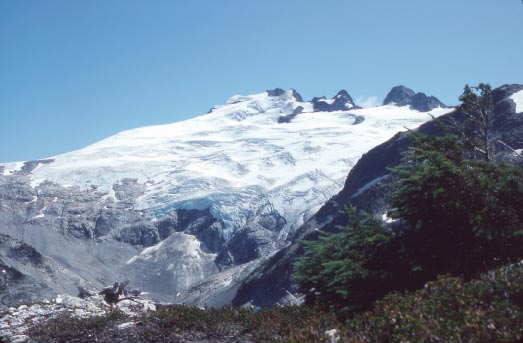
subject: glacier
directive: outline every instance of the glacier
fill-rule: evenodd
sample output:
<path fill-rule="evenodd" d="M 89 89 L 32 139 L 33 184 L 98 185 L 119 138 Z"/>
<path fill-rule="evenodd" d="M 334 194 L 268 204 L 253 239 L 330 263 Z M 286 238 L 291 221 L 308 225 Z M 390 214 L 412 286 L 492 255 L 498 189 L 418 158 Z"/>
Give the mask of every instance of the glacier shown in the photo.
<path fill-rule="evenodd" d="M 300 226 L 343 188 L 348 173 L 362 155 L 401 131 L 415 128 L 434 117 L 450 112 L 453 108 L 437 107 L 424 113 L 408 105 L 389 104 L 370 108 L 358 108 L 346 91 L 341 91 L 332 98 L 318 97 L 306 102 L 295 90 L 277 89 L 247 96 L 236 95 L 207 113 L 182 122 L 139 128 L 119 133 L 79 150 L 41 160 L 0 164 L 0 232 L 0 243 L 10 247 L 26 243 L 50 260 L 31 269 L 6 259 L 8 264 L 28 273 L 17 287 L 17 296 L 0 299 L 1 304 L 10 306 L 20 299 L 29 299 L 33 274 L 42 280 L 53 279 L 57 282 L 45 282 L 37 289 L 39 296 L 75 292 L 75 284 L 95 289 L 125 279 L 146 291 L 155 300 L 214 306 L 230 304 L 241 283 L 260 265 L 294 240 Z M 34 270 L 48 270 L 45 275 Z"/>
<path fill-rule="evenodd" d="M 181 122 L 140 128 L 122 132 L 79 150 L 49 158 L 52 163 L 40 164 L 30 174 L 33 187 L 47 180 L 67 186 L 96 187 L 114 198 L 114 183 L 126 178 L 135 179 L 146 187 L 144 193 L 137 199 L 135 207 L 153 217 L 167 213 L 174 208 L 193 209 L 211 208 L 212 215 L 226 223 L 223 234 L 226 239 L 260 208 L 269 203 L 288 221 L 279 236 L 283 240 L 313 214 L 317 209 L 342 188 L 346 175 L 362 154 L 406 128 L 413 128 L 430 119 L 428 113 L 391 105 L 361 109 L 348 102 L 346 110 L 327 112 L 315 112 L 312 103 L 304 101 L 293 89 L 272 95 L 267 92 L 246 96 L 234 95 L 223 105 L 213 107 L 209 113 Z M 300 107 L 300 112 L 289 122 L 279 123 L 277 118 L 291 114 Z M 430 111 L 430 115 L 437 116 L 450 112 L 451 108 L 437 108 Z M 15 170 L 21 163 L 5 165 L 4 173 Z M 319 99 L 329 104 L 335 101 L 329 100 Z"/>

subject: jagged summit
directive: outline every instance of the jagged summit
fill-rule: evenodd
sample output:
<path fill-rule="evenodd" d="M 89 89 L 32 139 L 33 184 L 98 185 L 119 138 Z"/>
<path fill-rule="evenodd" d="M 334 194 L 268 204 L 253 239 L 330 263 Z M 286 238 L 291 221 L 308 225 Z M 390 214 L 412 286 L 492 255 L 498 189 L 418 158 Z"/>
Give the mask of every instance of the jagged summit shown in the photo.
<path fill-rule="evenodd" d="M 274 97 L 278 97 L 283 95 L 287 93 L 286 91 L 280 88 L 274 88 L 276 89 L 268 90 L 266 91 L 269 96 Z M 295 89 L 291 88 L 290 88 L 288 92 L 292 98 L 293 97 L 297 102 L 303 102 L 303 98 L 302 97 Z"/>
<path fill-rule="evenodd" d="M 448 107 L 438 99 L 432 96 L 428 96 L 425 94 L 420 92 L 416 93 L 413 90 L 402 85 L 400 85 L 392 88 L 384 100 L 383 105 L 388 105 L 392 104 L 398 106 L 410 106 L 411 109 L 417 110 L 421 112 L 425 112 L 430 111 L 436 108 L 446 108 Z"/>
<path fill-rule="evenodd" d="M 302 96 L 294 89 L 285 90 L 280 88 L 266 90 L 265 92 L 251 95 L 235 95 L 228 99 L 224 105 L 219 105 L 212 107 L 208 114 L 227 108 L 241 104 L 247 105 L 248 112 L 242 109 L 242 113 L 236 116 L 242 119 L 253 114 L 252 112 L 264 113 L 275 108 L 280 108 L 285 118 L 277 119 L 281 122 L 288 122 L 301 112 L 330 112 L 362 109 L 355 104 L 353 99 L 346 90 L 341 90 L 329 100 L 325 96 L 315 97 L 310 101 L 304 101 Z M 300 110 L 295 110 L 300 107 Z"/>
<path fill-rule="evenodd" d="M 392 88 L 388 94 L 383 102 L 383 105 L 394 104 L 399 106 L 403 106 L 410 105 L 412 99 L 416 94 L 413 90 L 402 85 L 400 85 Z"/>
<path fill-rule="evenodd" d="M 327 112 L 340 111 L 352 109 L 359 109 L 360 107 L 356 106 L 352 98 L 346 90 L 340 90 L 335 96 L 328 100 L 325 96 L 318 97 L 314 97 L 311 101 L 313 108 L 314 112 Z"/>

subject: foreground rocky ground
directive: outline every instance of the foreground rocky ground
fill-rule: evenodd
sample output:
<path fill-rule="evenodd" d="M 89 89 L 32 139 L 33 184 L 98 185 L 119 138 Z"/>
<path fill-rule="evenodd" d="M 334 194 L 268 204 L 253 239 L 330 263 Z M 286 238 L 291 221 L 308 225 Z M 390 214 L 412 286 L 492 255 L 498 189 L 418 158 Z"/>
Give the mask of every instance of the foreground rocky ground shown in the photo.
<path fill-rule="evenodd" d="M 447 276 L 426 284 L 423 289 L 407 294 L 391 293 L 375 303 L 372 309 L 362 313 L 341 317 L 331 310 L 302 306 L 285 306 L 259 310 L 247 308 L 204 309 L 181 305 L 164 305 L 141 299 L 121 301 L 111 309 L 100 296 L 92 296 L 85 300 L 70 296 L 60 296 L 50 301 L 15 307 L 7 309 L 0 315 L 0 340 L 7 342 L 186 342 L 237 343 L 292 342 L 308 343 L 327 342 L 502 342 L 510 343 L 519 342 L 523 339 L 523 263 L 519 262 L 490 271 L 466 282 L 462 278 Z"/>
<path fill-rule="evenodd" d="M 151 311 L 156 311 L 156 305 L 149 300 L 143 299 L 125 300 L 119 303 L 117 308 L 112 309 L 105 302 L 101 296 L 92 296 L 87 299 L 83 299 L 67 295 L 61 295 L 51 300 L 46 300 L 42 302 L 29 305 L 22 305 L 5 309 L 1 315 L 0 322 L 0 337 L 4 340 L 10 342 L 28 342 L 32 341 L 28 335 L 28 332 L 39 326 L 44 326 L 51 322 L 56 322 L 57 319 L 66 317 L 73 321 L 83 322 L 87 322 L 101 318 L 106 318 L 114 320 L 115 329 L 122 330 L 135 326 L 135 324 L 132 320 L 125 322 L 124 318 L 129 319 L 144 315 Z M 83 337 L 81 341 L 89 341 L 89 337 Z"/>
<path fill-rule="evenodd" d="M 156 342 L 178 342 L 247 343 L 277 341 L 286 341 L 291 334 L 304 338 L 306 342 L 319 338 L 323 341 L 331 341 L 326 329 L 335 323 L 335 316 L 329 316 L 330 323 L 318 321 L 315 327 L 311 327 L 305 335 L 299 331 L 318 314 L 308 308 L 284 307 L 267 311 L 256 311 L 251 308 L 204 309 L 181 305 L 162 305 L 143 299 L 125 300 L 110 308 L 99 295 L 83 299 L 66 295 L 62 295 L 50 301 L 8 308 L 0 316 L 0 337 L 2 342 Z M 296 316 L 295 323 L 292 317 Z"/>

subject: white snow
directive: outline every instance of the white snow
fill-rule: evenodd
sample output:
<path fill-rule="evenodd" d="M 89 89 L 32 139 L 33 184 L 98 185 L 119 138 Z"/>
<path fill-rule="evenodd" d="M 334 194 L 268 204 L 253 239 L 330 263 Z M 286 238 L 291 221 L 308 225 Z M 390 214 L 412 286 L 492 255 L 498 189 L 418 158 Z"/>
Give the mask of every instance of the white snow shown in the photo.
<path fill-rule="evenodd" d="M 520 91 L 515 93 L 511 96 L 511 99 L 515 102 L 516 106 L 516 113 L 522 113 L 523 111 L 523 90 Z"/>
<path fill-rule="evenodd" d="M 318 101 L 324 102 L 330 105 L 332 105 L 336 99 L 337 98 L 332 98 L 334 99 L 319 99 Z"/>
<path fill-rule="evenodd" d="M 144 249 L 141 253 L 130 258 L 126 263 L 128 265 L 135 263 L 138 261 L 144 261 L 151 260 L 155 262 L 166 260 L 167 256 L 178 256 L 178 258 L 189 258 L 199 260 L 208 257 L 215 257 L 216 254 L 202 252 L 200 246 L 201 243 L 195 236 L 176 232 L 167 239 L 153 246 Z M 166 269 L 169 270 L 174 268 L 174 264 L 170 263 Z"/>
<path fill-rule="evenodd" d="M 146 183 L 146 193 L 138 199 L 137 207 L 156 215 L 167 212 L 173 208 L 211 208 L 212 213 L 226 224 L 226 235 L 239 226 L 252 213 L 269 202 L 287 219 L 286 232 L 294 229 L 310 217 L 313 208 L 317 208 L 342 189 L 347 174 L 363 153 L 390 138 L 399 131 L 416 127 L 430 119 L 429 114 L 390 105 L 364 109 L 333 112 L 311 112 L 313 106 L 308 102 L 296 102 L 290 91 L 278 97 L 271 97 L 264 93 L 247 96 L 234 96 L 224 105 L 214 107 L 212 112 L 189 120 L 171 124 L 145 127 L 122 132 L 79 150 L 53 157 L 55 162 L 38 166 L 32 173 L 32 185 L 48 180 L 67 185 L 76 185 L 87 188 L 94 184 L 114 198 L 113 183 L 124 178 L 135 178 L 141 183 Z M 304 107 L 304 112 L 297 115 L 290 123 L 277 124 L 278 118 L 291 112 L 299 106 Z M 436 117 L 453 109 L 437 109 L 431 112 Z M 354 126 L 356 115 L 364 117 L 364 121 Z"/>
<path fill-rule="evenodd" d="M 394 219 L 388 216 L 387 212 L 385 212 L 382 216 L 382 220 L 387 223 L 392 223 L 396 221 L 396 219 Z"/>
<path fill-rule="evenodd" d="M 381 176 L 383 177 L 378 177 L 372 180 L 357 190 L 351 197 L 352 198 L 354 198 L 360 195 L 377 183 L 382 180 L 386 178 L 386 176 Z"/>
<path fill-rule="evenodd" d="M 23 167 L 24 163 L 25 162 L 13 162 L 9 163 L 1 163 L 0 166 L 4 166 L 4 170 L 3 175 L 5 176 L 10 175 L 15 172 L 20 170 Z"/>

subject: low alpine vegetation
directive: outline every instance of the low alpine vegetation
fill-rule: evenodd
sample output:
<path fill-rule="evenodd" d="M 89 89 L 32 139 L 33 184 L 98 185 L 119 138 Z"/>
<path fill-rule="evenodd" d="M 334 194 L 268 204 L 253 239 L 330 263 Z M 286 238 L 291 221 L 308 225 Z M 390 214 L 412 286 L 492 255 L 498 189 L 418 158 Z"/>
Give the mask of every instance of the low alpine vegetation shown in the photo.
<path fill-rule="evenodd" d="M 168 306 L 144 316 L 131 318 L 116 310 L 102 317 L 79 320 L 67 315 L 60 316 L 32 328 L 28 335 L 36 342 L 186 342 L 235 342 L 242 343 L 295 342 L 306 343 L 331 342 L 332 335 L 340 342 L 451 342 L 518 342 L 523 336 L 523 263 L 508 265 L 480 275 L 466 283 L 461 277 L 444 276 L 428 283 L 423 289 L 405 294 L 393 292 L 374 303 L 371 310 L 357 314 L 347 321 L 340 321 L 334 313 L 310 306 L 276 307 L 259 311 L 244 308 L 202 309 L 179 305 Z M 123 330 L 118 326 L 131 321 L 134 325 Z"/>

